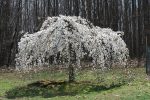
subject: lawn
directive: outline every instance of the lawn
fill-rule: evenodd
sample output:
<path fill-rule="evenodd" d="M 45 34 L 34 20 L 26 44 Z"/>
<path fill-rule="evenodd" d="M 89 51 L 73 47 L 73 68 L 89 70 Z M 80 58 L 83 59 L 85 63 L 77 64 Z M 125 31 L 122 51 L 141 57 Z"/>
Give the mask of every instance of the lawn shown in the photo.
<path fill-rule="evenodd" d="M 68 80 L 67 72 L 63 71 L 55 71 L 50 70 L 42 71 L 34 73 L 35 72 L 27 73 L 20 73 L 14 72 L 4 73 L 0 73 L 0 100 L 14 99 L 15 100 L 150 100 L 150 82 L 147 77 L 145 73 L 145 69 L 143 68 L 132 68 L 128 69 L 115 69 L 103 72 L 97 72 L 90 70 L 83 70 L 78 72 L 76 78 L 76 82 L 78 83 L 65 84 L 57 86 L 54 85 L 45 87 L 28 87 L 27 85 L 35 82 L 43 80 L 43 82 L 55 81 L 59 82 L 63 82 Z"/>

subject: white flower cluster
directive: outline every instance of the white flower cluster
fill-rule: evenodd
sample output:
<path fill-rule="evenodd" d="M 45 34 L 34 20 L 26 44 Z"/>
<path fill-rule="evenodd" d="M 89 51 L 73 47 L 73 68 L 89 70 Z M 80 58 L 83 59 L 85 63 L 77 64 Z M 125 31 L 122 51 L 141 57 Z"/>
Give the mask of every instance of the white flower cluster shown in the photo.
<path fill-rule="evenodd" d="M 121 37 L 122 33 L 123 32 L 115 32 L 110 29 L 106 28 L 95 27 L 95 26 L 85 19 L 83 19 L 80 17 L 62 16 L 58 16 L 60 17 L 48 17 L 43 24 L 40 30 L 40 31 L 37 32 L 33 34 L 29 34 L 27 33 L 23 36 L 18 44 L 18 52 L 16 55 L 16 68 L 19 69 L 27 69 L 31 67 L 32 66 L 43 66 L 47 65 L 51 63 L 60 64 L 64 64 L 69 63 L 70 56 L 69 51 L 69 45 L 70 43 L 75 54 L 76 63 L 79 67 L 80 65 L 81 60 L 85 58 L 85 55 L 93 59 L 92 60 L 93 65 L 96 65 L 103 68 L 110 64 L 110 62 L 117 63 L 121 65 L 125 65 L 126 64 L 129 53 L 125 43 Z"/>

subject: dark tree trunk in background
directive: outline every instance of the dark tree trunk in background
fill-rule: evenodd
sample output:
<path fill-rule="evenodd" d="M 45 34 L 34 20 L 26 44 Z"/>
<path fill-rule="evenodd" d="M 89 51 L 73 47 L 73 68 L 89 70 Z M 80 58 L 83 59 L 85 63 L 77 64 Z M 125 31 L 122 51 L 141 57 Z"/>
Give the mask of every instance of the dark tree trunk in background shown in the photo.
<path fill-rule="evenodd" d="M 3 65 L 8 65 L 9 63 L 10 52 L 12 48 L 11 47 L 12 37 L 12 33 L 10 32 L 12 32 L 9 24 L 10 16 L 10 0 L 2 0 L 0 3 L 0 66 Z"/>
<path fill-rule="evenodd" d="M 40 28 L 43 22 L 47 16 L 57 16 L 60 14 L 64 15 L 79 16 L 83 17 L 89 20 L 96 25 L 102 27 L 107 27 L 111 28 L 116 31 L 116 30 L 120 30 L 125 32 L 125 35 L 123 37 L 130 51 L 130 54 L 131 58 L 138 58 L 140 61 L 140 58 L 144 57 L 146 53 L 145 50 L 145 36 L 144 31 L 145 27 L 150 27 L 149 22 L 150 24 L 150 0 L 0 0 L 0 66 L 5 65 L 13 65 L 15 64 L 14 59 L 15 58 L 15 54 L 17 51 L 17 43 L 22 35 L 21 33 L 27 32 L 32 33 L 37 32 Z"/>

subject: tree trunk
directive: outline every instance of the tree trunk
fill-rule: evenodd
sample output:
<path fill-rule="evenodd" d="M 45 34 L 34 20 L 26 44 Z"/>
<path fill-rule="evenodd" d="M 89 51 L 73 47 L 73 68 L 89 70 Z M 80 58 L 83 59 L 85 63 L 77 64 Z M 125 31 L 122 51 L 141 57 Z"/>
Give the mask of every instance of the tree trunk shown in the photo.
<path fill-rule="evenodd" d="M 75 52 L 72 47 L 72 44 L 70 42 L 69 47 L 69 52 L 70 56 L 69 63 L 69 69 L 68 67 L 69 73 L 69 81 L 70 83 L 75 81 L 75 72 L 74 67 L 76 59 L 76 55 Z"/>
<path fill-rule="evenodd" d="M 75 77 L 74 68 L 72 64 L 69 64 L 69 83 L 71 83 L 75 81 Z"/>

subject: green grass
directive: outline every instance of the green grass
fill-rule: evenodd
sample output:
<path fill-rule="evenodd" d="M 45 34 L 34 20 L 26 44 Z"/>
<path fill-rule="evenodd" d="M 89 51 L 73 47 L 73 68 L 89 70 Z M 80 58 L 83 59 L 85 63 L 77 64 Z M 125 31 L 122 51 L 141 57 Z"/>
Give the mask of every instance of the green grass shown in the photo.
<path fill-rule="evenodd" d="M 27 84 L 35 82 L 41 80 L 49 80 L 60 81 L 62 80 L 67 81 L 68 76 L 66 72 L 62 71 L 63 72 L 55 71 L 43 71 L 36 73 L 14 73 L 16 72 L 10 73 L 0 73 L 0 100 L 6 100 L 10 98 L 12 99 L 19 100 L 150 100 L 150 82 L 147 77 L 145 73 L 145 69 L 143 68 L 136 68 L 132 69 L 129 69 L 125 71 L 121 69 L 116 69 L 101 73 L 97 75 L 95 72 L 88 70 L 81 71 L 77 73 L 76 80 L 79 84 L 71 83 L 73 84 L 65 84 L 57 86 L 49 86 L 45 88 L 41 87 L 28 87 Z"/>

